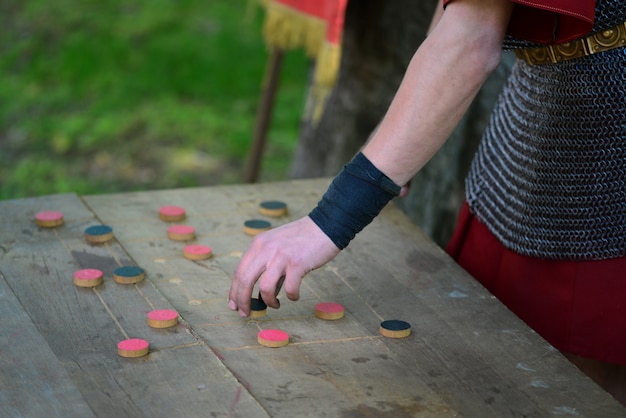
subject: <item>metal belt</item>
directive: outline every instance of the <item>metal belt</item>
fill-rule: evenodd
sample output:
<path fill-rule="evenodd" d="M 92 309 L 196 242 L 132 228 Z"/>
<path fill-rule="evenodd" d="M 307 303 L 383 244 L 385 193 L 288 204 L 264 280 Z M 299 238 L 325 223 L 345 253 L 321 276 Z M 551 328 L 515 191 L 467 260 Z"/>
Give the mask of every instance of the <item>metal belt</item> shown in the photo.
<path fill-rule="evenodd" d="M 574 41 L 559 44 L 527 49 L 520 49 L 515 51 L 517 57 L 524 60 L 531 65 L 540 64 L 556 63 L 571 59 L 578 58 L 613 49 L 626 46 L 626 23 L 622 23 L 616 26 Z"/>

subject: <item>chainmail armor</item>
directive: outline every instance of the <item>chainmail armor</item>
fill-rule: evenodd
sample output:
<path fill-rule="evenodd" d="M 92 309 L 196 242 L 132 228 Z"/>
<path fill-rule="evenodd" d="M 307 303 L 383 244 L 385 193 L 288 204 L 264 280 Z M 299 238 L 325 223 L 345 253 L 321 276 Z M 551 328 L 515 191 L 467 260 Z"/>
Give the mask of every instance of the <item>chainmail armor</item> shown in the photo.
<path fill-rule="evenodd" d="M 520 59 L 514 66 L 510 77 L 500 97 L 470 170 L 466 184 L 466 197 L 472 211 L 506 247 L 525 255 L 550 259 L 597 260 L 626 256 L 626 51 L 624 47 L 556 64 L 530 65 Z M 626 0 L 614 1 L 599 1 L 596 7 L 596 28 L 608 28 L 626 20 Z"/>

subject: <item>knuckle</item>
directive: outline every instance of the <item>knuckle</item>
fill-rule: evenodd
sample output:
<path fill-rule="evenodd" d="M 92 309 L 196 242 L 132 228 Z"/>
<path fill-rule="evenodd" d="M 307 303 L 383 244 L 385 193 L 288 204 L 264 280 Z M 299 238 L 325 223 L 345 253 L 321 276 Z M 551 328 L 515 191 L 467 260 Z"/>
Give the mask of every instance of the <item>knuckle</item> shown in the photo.
<path fill-rule="evenodd" d="M 263 294 L 268 294 L 272 292 L 271 286 L 261 283 L 259 285 L 259 291 Z"/>
<path fill-rule="evenodd" d="M 257 235 L 252 239 L 251 248 L 257 249 L 257 250 L 262 248 L 272 241 L 267 240 L 267 236 L 265 233 L 261 233 Z"/>

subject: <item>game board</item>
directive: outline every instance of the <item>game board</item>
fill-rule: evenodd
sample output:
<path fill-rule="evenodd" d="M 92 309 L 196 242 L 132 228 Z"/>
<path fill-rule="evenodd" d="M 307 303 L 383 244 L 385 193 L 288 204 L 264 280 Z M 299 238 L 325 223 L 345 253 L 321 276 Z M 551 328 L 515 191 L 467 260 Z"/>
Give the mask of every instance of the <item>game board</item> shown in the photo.
<path fill-rule="evenodd" d="M 256 319 L 242 319 L 227 307 L 228 288 L 237 263 L 253 238 L 242 231 L 245 220 L 264 219 L 276 226 L 306 215 L 323 194 L 328 179 L 250 185 L 239 185 L 92 196 L 64 195 L 0 202 L 0 277 L 1 313 L 5 319 L 0 326 L 0 415 L 39 415 L 53 410 L 52 416 L 304 416 L 544 416 L 575 411 L 578 416 L 613 416 L 624 409 L 579 372 L 475 282 L 392 205 L 332 262 L 305 277 L 299 302 L 292 302 L 280 293 L 281 308 Z M 148 355 L 138 358 L 122 358 L 116 353 L 117 342 L 127 338 L 141 338 L 151 343 Z M 74 287 L 71 274 L 82 267 L 102 270 L 105 283 L 90 289 Z M 157 330 L 146 324 L 146 315 L 154 309 L 174 309 L 180 314 L 177 325 Z M 112 271 L 128 264 L 145 269 L 145 279 L 133 285 L 113 282 Z M 393 319 L 409 322 L 412 330 L 407 338 L 386 338 L 379 333 L 380 322 Z M 288 332 L 290 344 L 279 348 L 263 347 L 257 340 L 258 332 L 270 328 Z M 83 230 L 92 225 L 107 225 L 113 228 L 114 240 L 92 245 L 84 240 Z M 330 321 L 317 318 L 313 312 L 318 302 L 339 302 L 345 309 L 343 318 Z M 64 212 L 64 224 L 55 228 L 40 228 L 34 221 L 35 213 L 46 209 Z M 259 214 L 259 203 L 267 199 L 287 202 L 288 214 L 275 218 Z M 168 239 L 167 228 L 175 224 L 194 226 L 195 238 L 187 242 Z M 186 208 L 186 219 L 169 223 L 159 217 L 159 208 L 168 204 Z M 211 246 L 211 258 L 192 261 L 183 255 L 188 244 Z"/>

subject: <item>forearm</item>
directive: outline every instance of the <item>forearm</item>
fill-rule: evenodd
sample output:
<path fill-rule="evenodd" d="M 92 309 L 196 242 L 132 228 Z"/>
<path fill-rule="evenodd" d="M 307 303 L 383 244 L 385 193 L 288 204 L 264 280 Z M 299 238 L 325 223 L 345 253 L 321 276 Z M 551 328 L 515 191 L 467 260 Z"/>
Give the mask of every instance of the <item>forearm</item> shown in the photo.
<path fill-rule="evenodd" d="M 405 184 L 433 155 L 451 134 L 485 80 L 499 62 L 501 45 L 511 9 L 510 3 L 500 0 L 460 0 L 449 5 L 428 37 L 415 54 L 409 65 L 402 83 L 385 117 L 363 151 L 373 164 L 399 185 Z"/>
<path fill-rule="evenodd" d="M 342 247 L 399 191 L 397 185 L 405 184 L 412 176 L 434 153 L 448 136 L 463 114 L 485 78 L 498 61 L 499 49 L 510 10 L 503 11 L 503 5 L 508 6 L 508 0 L 455 0 L 444 13 L 432 33 L 414 56 L 399 90 L 383 121 L 362 152 L 369 158 L 356 157 L 337 177 L 314 211 L 322 211 L 321 216 L 311 215 L 256 236 L 236 269 L 229 295 L 229 307 L 244 316 L 248 316 L 253 288 L 258 280 L 261 296 L 268 306 L 279 307 L 276 290 L 281 282 L 289 299 L 297 301 L 302 278 L 308 272 L 325 264 L 337 255 Z M 473 38 L 466 35 L 464 28 L 469 24 L 471 30 Z M 483 27 L 490 27 L 489 31 L 483 32 Z"/>

